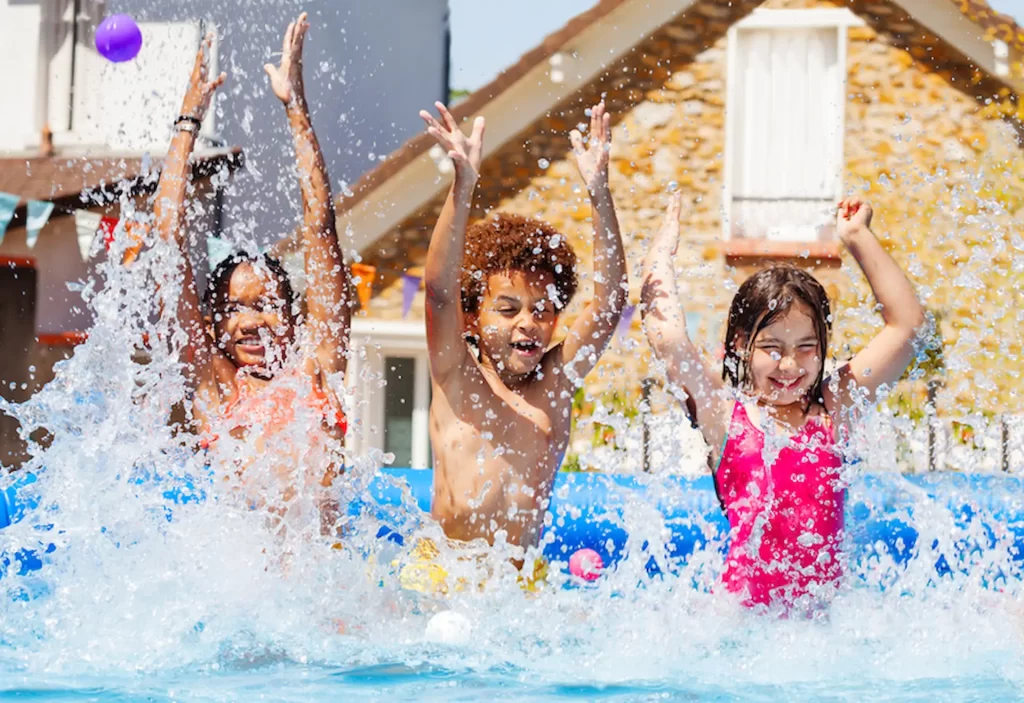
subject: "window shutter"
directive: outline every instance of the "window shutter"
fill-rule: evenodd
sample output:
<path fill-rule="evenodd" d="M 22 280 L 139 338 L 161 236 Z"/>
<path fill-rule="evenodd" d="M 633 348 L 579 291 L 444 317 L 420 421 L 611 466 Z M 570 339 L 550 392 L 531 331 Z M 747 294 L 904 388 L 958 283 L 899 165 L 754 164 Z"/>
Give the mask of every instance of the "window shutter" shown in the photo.
<path fill-rule="evenodd" d="M 812 241 L 820 238 L 829 221 L 828 212 L 834 198 L 840 166 L 837 139 L 843 105 L 838 60 L 838 34 L 834 28 L 783 28 L 738 30 L 734 69 L 739 86 L 732 96 L 736 118 L 730 147 L 734 149 L 732 181 L 732 236 L 791 241 Z"/>

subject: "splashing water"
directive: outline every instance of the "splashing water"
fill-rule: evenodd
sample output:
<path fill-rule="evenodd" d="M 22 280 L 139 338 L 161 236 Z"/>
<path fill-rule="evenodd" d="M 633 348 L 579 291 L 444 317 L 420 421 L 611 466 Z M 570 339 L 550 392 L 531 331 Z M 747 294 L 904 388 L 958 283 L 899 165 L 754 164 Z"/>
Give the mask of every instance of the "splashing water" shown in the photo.
<path fill-rule="evenodd" d="M 485 589 L 470 588 L 441 597 L 401 590 L 393 564 L 404 556 L 403 548 L 377 536 L 384 526 L 399 528 L 410 545 L 417 535 L 441 536 L 404 487 L 397 507 L 341 510 L 339 537 L 322 534 L 318 510 L 324 496 L 303 482 L 283 513 L 253 504 L 253 489 L 278 497 L 282 488 L 276 465 L 236 444 L 229 447 L 246 466 L 246 483 L 187 448 L 171 416 L 187 399 L 178 353 L 185 340 L 169 315 L 181 290 L 175 249 L 157 242 L 130 267 L 119 266 L 121 237 L 84 292 L 96 320 L 88 339 L 58 368 L 55 380 L 21 406 L 0 405 L 20 420 L 25 436 L 40 437 L 24 470 L 40 477 L 28 490 L 39 504 L 0 533 L 0 555 L 35 549 L 45 567 L 23 574 L 10 564 L 0 583 L 0 693 L 87 699 L 109 697 L 160 699 L 295 699 L 540 700 L 554 698 L 765 700 L 817 698 L 893 700 L 1019 700 L 1024 679 L 1020 655 L 1024 622 L 1016 538 L 1023 492 L 1012 480 L 994 480 L 981 491 L 928 492 L 915 483 L 894 478 L 895 490 L 869 494 L 852 508 L 859 524 L 899 520 L 914 530 L 901 554 L 852 534 L 846 585 L 828 611 L 811 617 L 773 618 L 750 614 L 712 590 L 722 567 L 723 537 L 700 511 L 675 519 L 662 508 L 691 500 L 673 477 L 654 475 L 613 491 L 598 515 L 627 533 L 620 560 L 593 584 L 581 586 L 557 568 L 541 592 L 526 594 L 506 568 L 490 568 Z M 346 456 L 348 471 L 332 486 L 330 498 L 344 506 L 373 504 L 370 487 L 384 458 Z M 891 416 L 872 417 L 870 456 L 895 453 Z M 546 541 L 573 520 L 594 518 L 557 494 Z M 954 286 L 973 289 L 998 248 L 978 249 Z M 276 441 L 304 447 L 320 420 L 302 414 Z M 696 529 L 710 538 L 682 561 L 669 543 L 680 529 Z M 456 638 L 438 637 L 431 618 L 449 610 L 469 625 Z M 297 458 L 293 479 L 317 468 L 315 455 Z M 626 419 L 610 413 L 594 419 L 626 432 Z M 449 554 L 443 563 L 453 575 L 467 567 Z M 249 135 L 253 119 L 249 107 L 237 121 Z M 500 547 L 491 563 L 504 564 Z"/>
<path fill-rule="evenodd" d="M 438 527 L 420 523 L 414 498 L 406 490 L 398 508 L 388 511 L 342 511 L 342 541 L 321 535 L 316 493 L 301 489 L 283 518 L 250 506 L 244 492 L 205 465 L 205 457 L 186 450 L 167 418 L 186 395 L 177 350 L 184 341 L 159 309 L 175 300 L 179 286 L 173 250 L 158 242 L 130 268 L 105 263 L 87 293 L 97 321 L 88 339 L 57 371 L 56 379 L 24 405 L 5 408 L 18 416 L 26 433 L 46 429 L 49 446 L 36 445 L 27 469 L 37 474 L 38 507 L 0 533 L 0 548 L 8 554 L 53 543 L 42 570 L 19 576 L 12 568 L 0 582 L 0 661 L 7 691 L 63 692 L 68 698 L 114 695 L 180 699 L 289 695 L 306 699 L 370 696 L 428 699 L 600 697 L 643 700 L 677 697 L 762 700 L 828 695 L 899 700 L 983 695 L 992 700 L 1016 698 L 1024 677 L 1017 655 L 1024 626 L 1012 533 L 998 527 L 1007 520 L 999 501 L 973 503 L 977 519 L 968 520 L 908 481 L 899 484 L 897 505 L 861 504 L 881 517 L 897 515 L 921 534 L 908 562 L 881 548 L 852 554 L 847 584 L 827 614 L 784 619 L 752 615 L 712 591 L 722 564 L 720 535 L 681 563 L 670 551 L 673 526 L 660 507 L 687 500 L 680 483 L 655 475 L 611 494 L 603 516 L 628 531 L 622 560 L 593 585 L 566 587 L 569 577 L 558 571 L 540 594 L 526 594 L 503 569 L 492 569 L 486 587 L 433 597 L 401 590 L 391 563 L 402 556 L 399 546 L 375 536 L 384 522 L 439 538 Z M 369 501 L 368 487 L 381 457 L 349 457 L 349 470 L 331 489 L 338 502 Z M 430 619 L 440 611 L 453 611 L 466 628 L 455 643 L 439 641 Z M 547 540 L 579 509 L 564 500 L 554 512 Z M 301 443 L 315 427 L 316 418 L 300 418 L 285 439 Z M 273 473 L 261 457 L 248 457 L 247 474 Z M 205 500 L 182 500 L 186 480 Z M 135 356 L 145 334 L 150 342 L 145 364 Z"/>

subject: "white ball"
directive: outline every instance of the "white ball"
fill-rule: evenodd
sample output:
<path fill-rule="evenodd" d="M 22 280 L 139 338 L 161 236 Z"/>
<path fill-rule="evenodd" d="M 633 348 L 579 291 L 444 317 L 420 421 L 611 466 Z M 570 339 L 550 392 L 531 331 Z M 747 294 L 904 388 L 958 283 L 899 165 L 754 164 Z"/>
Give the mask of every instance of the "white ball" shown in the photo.
<path fill-rule="evenodd" d="M 426 628 L 425 636 L 428 641 L 439 643 L 457 645 L 466 644 L 469 640 L 472 629 L 472 625 L 469 619 L 458 613 L 449 610 L 437 613 L 429 621 Z"/>

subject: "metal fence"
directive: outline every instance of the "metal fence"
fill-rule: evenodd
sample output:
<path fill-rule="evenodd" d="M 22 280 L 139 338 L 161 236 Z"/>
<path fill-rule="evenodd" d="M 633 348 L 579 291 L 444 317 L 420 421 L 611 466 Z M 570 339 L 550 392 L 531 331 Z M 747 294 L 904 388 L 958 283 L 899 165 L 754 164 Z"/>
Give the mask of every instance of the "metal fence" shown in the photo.
<path fill-rule="evenodd" d="M 944 471 L 1024 474 L 1024 414 L 1006 414 L 993 417 L 975 416 L 930 418 L 916 421 L 880 412 L 871 415 L 851 438 L 848 454 L 857 459 L 862 470 L 913 473 Z M 707 472 L 707 447 L 697 430 L 692 428 L 682 410 L 664 413 L 644 414 L 629 420 L 599 414 L 595 421 L 614 424 L 614 439 L 610 443 L 593 445 L 586 441 L 568 450 L 577 457 L 581 469 L 620 473 L 670 473 L 696 476 Z"/>

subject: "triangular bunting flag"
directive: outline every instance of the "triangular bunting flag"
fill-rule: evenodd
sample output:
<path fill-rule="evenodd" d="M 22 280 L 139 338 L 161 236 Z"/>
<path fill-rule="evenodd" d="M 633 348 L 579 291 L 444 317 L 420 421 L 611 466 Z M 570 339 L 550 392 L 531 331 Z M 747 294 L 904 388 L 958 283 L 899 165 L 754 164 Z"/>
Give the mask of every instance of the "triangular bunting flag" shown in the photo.
<path fill-rule="evenodd" d="M 622 314 L 617 329 L 617 335 L 620 339 L 624 339 L 628 337 L 636 307 L 634 304 L 628 304 L 623 307 Z"/>
<path fill-rule="evenodd" d="M 307 283 L 305 273 L 305 258 L 302 251 L 286 253 L 281 258 L 281 263 L 287 273 L 296 294 L 303 295 L 305 291 Z"/>
<path fill-rule="evenodd" d="M 115 240 L 115 231 L 119 222 L 118 218 L 104 216 L 101 219 L 99 228 L 102 234 L 102 238 L 105 251 L 109 252 L 110 248 Z"/>
<path fill-rule="evenodd" d="M 420 287 L 421 277 L 406 273 L 403 276 L 403 287 L 402 318 L 405 319 L 410 311 L 415 297 Z"/>
<path fill-rule="evenodd" d="M 218 237 L 207 237 L 207 245 L 208 263 L 211 271 L 216 268 L 219 264 L 230 256 L 233 251 L 233 246 L 230 242 Z"/>
<path fill-rule="evenodd" d="M 361 310 L 367 310 L 372 296 L 372 290 L 377 268 L 373 266 L 359 263 L 354 263 L 352 266 L 352 274 L 359 279 L 356 283 L 357 293 Z"/>
<path fill-rule="evenodd" d="M 54 206 L 51 202 L 31 200 L 27 202 L 26 235 L 26 242 L 29 249 L 34 248 L 40 232 L 47 222 L 53 210 Z"/>
<path fill-rule="evenodd" d="M 0 244 L 2 244 L 7 227 L 12 219 L 16 208 L 20 200 L 18 196 L 0 192 Z"/>
<path fill-rule="evenodd" d="M 87 210 L 76 210 L 74 214 L 78 243 L 81 257 L 83 261 L 88 260 L 91 248 L 100 227 L 101 217 L 98 213 L 91 212 Z"/>

